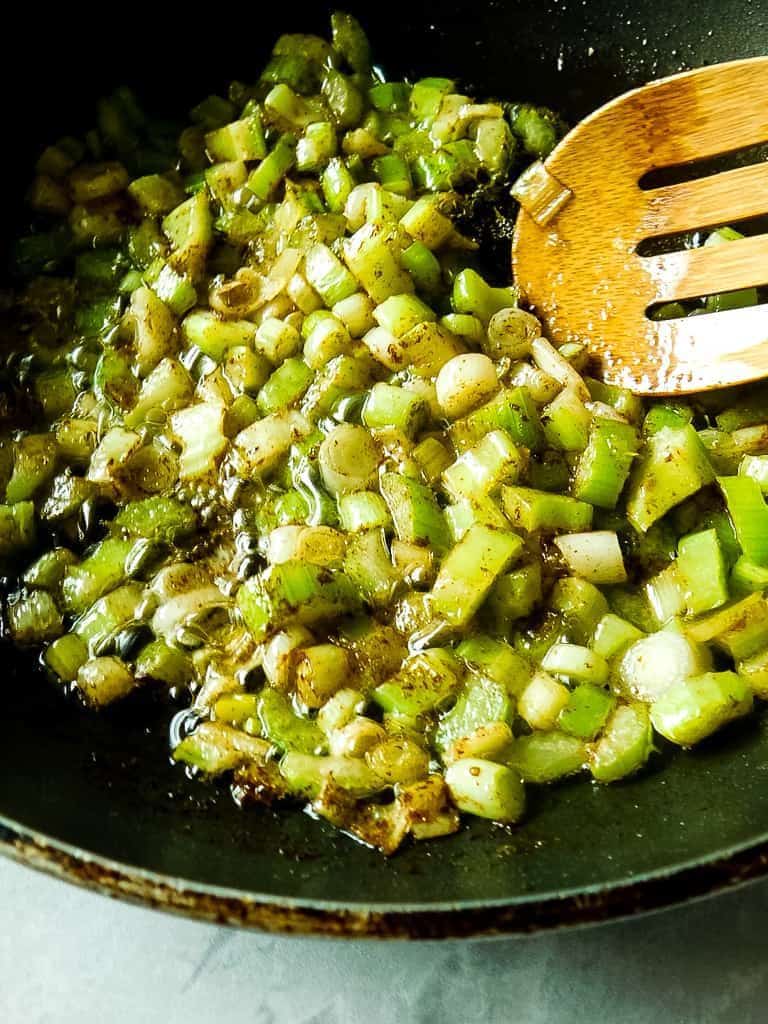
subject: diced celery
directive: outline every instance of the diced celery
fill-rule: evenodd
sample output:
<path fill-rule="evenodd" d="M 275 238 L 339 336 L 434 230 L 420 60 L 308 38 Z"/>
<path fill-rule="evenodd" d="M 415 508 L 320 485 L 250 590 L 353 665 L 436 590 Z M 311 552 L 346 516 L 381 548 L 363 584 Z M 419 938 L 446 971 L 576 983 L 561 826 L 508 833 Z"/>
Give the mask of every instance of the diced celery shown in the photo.
<path fill-rule="evenodd" d="M 556 730 L 545 732 L 535 731 L 516 740 L 510 755 L 510 764 L 518 771 L 525 782 L 541 784 L 552 782 L 582 770 L 587 760 L 587 747 L 580 738 Z"/>
<path fill-rule="evenodd" d="M 295 624 L 308 625 L 353 612 L 359 607 L 360 601 L 357 591 L 348 578 L 341 573 L 333 573 L 325 568 L 293 562 L 287 562 L 268 569 L 243 583 L 237 594 L 237 605 L 247 626 L 258 642 L 287 625 Z"/>
<path fill-rule="evenodd" d="M 672 742 L 684 746 L 691 746 L 729 722 L 748 713 L 752 707 L 752 693 L 747 682 L 735 673 L 727 671 L 717 673 L 711 672 L 674 683 L 655 700 L 651 708 L 651 720 L 655 729 Z"/>
<path fill-rule="evenodd" d="M 627 518 L 638 531 L 644 532 L 670 509 L 713 480 L 714 475 L 705 450 L 692 426 L 688 425 L 680 428 L 666 427 L 646 439 L 646 450 L 632 473 L 627 500 Z"/>
<path fill-rule="evenodd" d="M 470 528 L 461 540 L 449 553 L 443 562 L 431 594 L 431 601 L 434 612 L 454 625 L 462 626 L 474 615 L 498 577 L 502 576 L 523 549 L 523 543 L 520 537 L 513 533 L 477 525 Z"/>
<path fill-rule="evenodd" d="M 607 691 L 601 687 L 588 684 L 583 684 L 578 686 L 570 693 L 567 704 L 560 713 L 557 723 L 564 732 L 586 740 L 592 740 L 602 730 L 615 704 L 615 698 Z"/>
<path fill-rule="evenodd" d="M 380 480 L 380 490 L 390 512 L 398 539 L 408 542 L 427 542 L 440 551 L 445 550 L 449 545 L 448 531 L 445 518 L 435 499 L 433 492 L 426 486 L 413 479 L 393 473 L 384 473 Z"/>
<path fill-rule="evenodd" d="M 461 681 L 461 666 L 449 651 L 439 648 L 432 648 L 407 657 L 398 673 L 373 690 L 373 699 L 385 712 L 394 712 L 412 718 L 441 707 L 458 691 Z"/>
<path fill-rule="evenodd" d="M 470 500 L 489 493 L 502 482 L 516 482 L 523 467 L 523 459 L 518 449 L 503 430 L 495 430 L 487 434 L 478 444 L 464 452 L 453 464 L 444 470 L 442 477 L 444 488 L 455 502 L 465 498 Z"/>
<path fill-rule="evenodd" d="M 524 809 L 524 787 L 519 774 L 511 768 L 478 758 L 464 758 L 455 762 L 446 769 L 445 778 L 452 799 L 460 811 L 506 823 L 515 822 L 521 817 Z"/>
<path fill-rule="evenodd" d="M 725 561 L 716 530 L 710 529 L 682 537 L 679 541 L 677 567 L 685 588 L 686 605 L 691 614 L 697 615 L 718 607 L 729 599 Z"/>
<path fill-rule="evenodd" d="M 529 533 L 541 530 L 554 532 L 565 531 L 575 532 L 587 530 L 591 527 L 593 511 L 592 506 L 569 496 L 554 494 L 518 486 L 505 486 L 502 490 L 502 503 L 505 513 L 514 527 L 519 528 Z"/>
<path fill-rule="evenodd" d="M 608 721 L 598 742 L 592 749 L 589 764 L 593 777 L 600 782 L 612 782 L 625 777 L 640 769 L 647 761 L 653 750 L 653 737 L 648 709 L 644 704 L 618 705 Z"/>
<path fill-rule="evenodd" d="M 556 643 L 548 650 L 541 663 L 543 669 L 555 675 L 563 675 L 571 679 L 589 683 L 602 684 L 607 683 L 609 671 L 606 661 L 599 655 L 585 647 L 568 643 Z"/>
<path fill-rule="evenodd" d="M 592 647 L 595 652 L 607 660 L 620 654 L 632 643 L 642 638 L 643 634 L 636 626 L 611 612 L 607 612 L 600 620 L 595 629 Z"/>
<path fill-rule="evenodd" d="M 635 428 L 628 424 L 606 419 L 596 419 L 592 424 L 587 445 L 577 464 L 573 485 L 574 496 L 593 505 L 605 508 L 614 508 L 628 476 L 639 445 L 639 437 Z"/>
<path fill-rule="evenodd" d="M 730 517 L 743 553 L 749 559 L 759 565 L 768 565 L 768 509 L 758 482 L 749 476 L 740 476 L 730 477 L 720 476 L 717 481 L 725 499 Z"/>
<path fill-rule="evenodd" d="M 469 736 L 478 728 L 497 722 L 506 722 L 510 712 L 510 703 L 507 689 L 497 681 L 481 676 L 470 676 L 461 691 L 453 708 L 442 716 L 435 731 L 434 738 L 438 747 L 445 751 L 456 740 Z"/>

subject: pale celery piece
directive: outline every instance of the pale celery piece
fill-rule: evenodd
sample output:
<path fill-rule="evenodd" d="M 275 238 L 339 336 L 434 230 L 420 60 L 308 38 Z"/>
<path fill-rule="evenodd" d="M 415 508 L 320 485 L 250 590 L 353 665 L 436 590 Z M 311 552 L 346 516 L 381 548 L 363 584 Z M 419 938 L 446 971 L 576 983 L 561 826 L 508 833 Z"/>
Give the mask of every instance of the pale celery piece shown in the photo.
<path fill-rule="evenodd" d="M 0 564 L 9 640 L 34 651 L 63 691 L 97 711 L 144 687 L 190 711 L 173 757 L 201 775 L 224 774 L 238 804 L 291 800 L 383 852 L 458 829 L 460 812 L 514 825 L 523 813 L 525 784 L 549 783 L 587 768 L 598 783 L 622 779 L 643 767 L 662 736 L 687 746 L 768 697 L 768 396 L 767 388 L 649 401 L 587 376 L 587 346 L 571 342 L 557 348 L 487 244 L 513 183 L 533 156 L 545 160 L 560 135 L 559 119 L 543 108 L 467 95 L 453 79 L 391 80 L 382 70 L 357 19 L 336 11 L 326 36 L 284 33 L 263 68 L 195 106 L 179 133 L 144 111 L 126 88 L 103 100 L 86 140 L 64 139 L 44 151 L 31 184 L 4 305 L 8 402 L 0 429 Z M 678 306 L 675 316 L 756 302 L 754 288 Z M 709 233 L 708 246 L 741 237 L 723 226 Z"/>

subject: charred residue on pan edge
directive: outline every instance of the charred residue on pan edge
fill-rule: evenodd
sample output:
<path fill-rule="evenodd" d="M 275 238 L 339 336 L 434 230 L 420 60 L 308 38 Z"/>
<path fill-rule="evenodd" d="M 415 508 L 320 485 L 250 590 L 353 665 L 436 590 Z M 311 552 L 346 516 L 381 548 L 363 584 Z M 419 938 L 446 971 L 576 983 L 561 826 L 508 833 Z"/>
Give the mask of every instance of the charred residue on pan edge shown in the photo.
<path fill-rule="evenodd" d="M 756 879 L 768 872 L 768 842 L 741 852 L 731 857 L 658 878 L 599 892 L 511 906 L 454 909 L 445 911 L 358 911 L 286 906 L 276 902 L 261 902 L 244 897 L 227 897 L 203 892 L 180 881 L 175 885 L 111 868 L 95 860 L 78 857 L 5 826 L 0 826 L 0 849 L 25 864 L 111 896 L 211 922 L 289 935 L 323 935 L 342 938 L 373 938 L 430 939 L 525 934 L 569 926 L 586 925 L 653 911 Z"/>

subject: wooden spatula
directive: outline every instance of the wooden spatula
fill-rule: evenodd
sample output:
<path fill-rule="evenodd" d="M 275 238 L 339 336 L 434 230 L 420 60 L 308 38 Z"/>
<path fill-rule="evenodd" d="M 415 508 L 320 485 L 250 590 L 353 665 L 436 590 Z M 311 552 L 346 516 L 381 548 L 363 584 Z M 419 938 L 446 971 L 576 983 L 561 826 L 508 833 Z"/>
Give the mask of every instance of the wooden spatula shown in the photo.
<path fill-rule="evenodd" d="M 662 321 L 651 320 L 646 312 L 652 305 L 768 284 L 768 234 L 723 244 L 642 257 L 636 253 L 640 242 L 682 232 L 730 224 L 768 212 L 768 161 L 644 191 L 638 182 L 651 170 L 686 164 L 768 141 L 768 56 L 717 65 L 659 80 L 615 99 L 584 120 L 566 136 L 545 161 L 535 164 L 514 187 L 522 204 L 513 245 L 513 267 L 518 285 L 557 343 L 584 341 L 596 358 L 603 378 L 643 394 L 674 394 L 714 388 L 768 376 L 768 306 L 756 306 Z"/>

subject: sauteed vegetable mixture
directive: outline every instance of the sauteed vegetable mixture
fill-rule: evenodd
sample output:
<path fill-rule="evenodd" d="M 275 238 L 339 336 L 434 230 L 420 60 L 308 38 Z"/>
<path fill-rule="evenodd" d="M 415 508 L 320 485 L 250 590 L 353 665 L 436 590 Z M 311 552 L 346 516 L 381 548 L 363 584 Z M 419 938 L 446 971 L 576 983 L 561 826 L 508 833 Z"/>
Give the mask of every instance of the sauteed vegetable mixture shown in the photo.
<path fill-rule="evenodd" d="M 694 745 L 768 694 L 768 391 L 765 386 L 678 403 L 650 403 L 591 378 L 583 346 L 552 346 L 508 279 L 509 186 L 529 162 L 550 152 L 564 128 L 556 115 L 531 105 L 472 99 L 448 77 L 389 82 L 371 62 L 368 42 L 355 18 L 336 13 L 330 42 L 312 35 L 281 36 L 258 81 L 202 100 L 183 130 L 145 116 L 124 89 L 99 104 L 98 125 L 83 141 L 65 138 L 43 151 L 28 198 L 34 222 L 12 251 L 16 285 L 4 297 L 0 544 L 7 587 L 5 627 L 16 644 L 34 646 L 57 683 L 96 711 L 150 685 L 176 703 L 171 754 L 191 771 L 227 779 L 238 802 L 290 800 L 388 854 L 410 836 L 420 840 L 455 832 L 464 813 L 512 824 L 523 816 L 525 789 L 583 771 L 603 785 L 640 770 L 661 744 Z M 707 299 L 709 308 L 757 300 L 744 293 Z M 736 233 L 722 228 L 706 241 L 725 244 Z"/>

